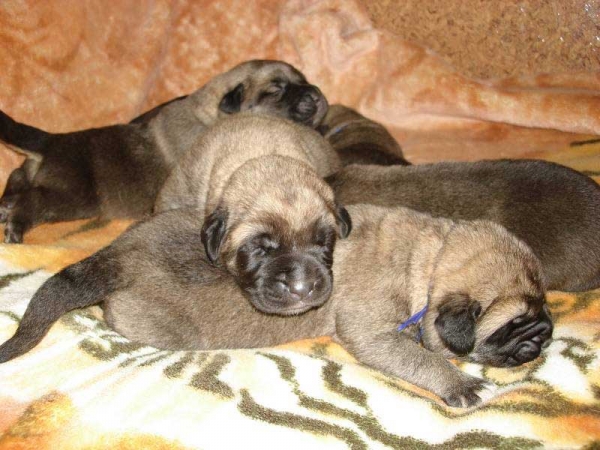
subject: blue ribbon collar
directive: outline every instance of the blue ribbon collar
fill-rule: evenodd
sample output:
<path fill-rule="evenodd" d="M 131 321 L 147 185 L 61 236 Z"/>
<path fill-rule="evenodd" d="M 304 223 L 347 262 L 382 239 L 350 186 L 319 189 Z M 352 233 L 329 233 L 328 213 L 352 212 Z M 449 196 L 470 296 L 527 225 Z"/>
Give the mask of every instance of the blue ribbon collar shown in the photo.
<path fill-rule="evenodd" d="M 409 326 L 414 324 L 418 324 L 421 320 L 427 311 L 428 309 L 428 305 L 425 306 L 425 307 L 413 315 L 404 322 L 400 324 L 397 328 L 397 331 L 401 332 Z"/>
<path fill-rule="evenodd" d="M 448 237 L 456 227 L 457 223 L 455 221 L 450 227 L 443 237 L 442 244 L 435 257 L 434 260 L 432 272 L 429 282 L 427 293 L 426 304 L 422 309 L 410 317 L 404 322 L 397 327 L 397 331 L 400 332 L 412 325 L 417 324 L 420 322 L 427 311 L 431 299 L 431 295 L 433 287 L 433 280 L 443 252 L 445 248 L 446 242 Z M 417 334 L 415 338 L 417 342 L 420 342 L 422 337 L 423 331 L 420 325 Z"/>

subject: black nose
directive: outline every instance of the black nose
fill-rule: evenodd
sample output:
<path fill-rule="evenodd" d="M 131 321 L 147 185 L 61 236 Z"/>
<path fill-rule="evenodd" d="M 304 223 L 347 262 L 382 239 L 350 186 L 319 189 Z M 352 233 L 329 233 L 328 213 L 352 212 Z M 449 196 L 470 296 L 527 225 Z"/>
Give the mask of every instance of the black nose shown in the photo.
<path fill-rule="evenodd" d="M 512 357 L 517 364 L 522 364 L 530 361 L 536 358 L 540 355 L 542 349 L 546 347 L 550 343 L 553 329 L 552 322 L 542 321 L 534 324 L 524 335 L 525 339 L 519 343 Z"/>
<path fill-rule="evenodd" d="M 288 284 L 288 289 L 290 293 L 294 298 L 298 300 L 302 300 L 310 296 L 314 290 L 316 282 L 309 280 L 296 280 Z"/>
<path fill-rule="evenodd" d="M 520 345 L 518 349 L 513 356 L 519 363 L 524 363 L 532 360 L 538 357 L 541 351 L 541 347 L 535 343 L 531 341 L 525 341 Z"/>
<path fill-rule="evenodd" d="M 304 300 L 310 297 L 314 292 L 316 284 L 316 280 L 312 279 L 312 277 L 299 277 L 289 273 L 290 272 L 281 272 L 275 277 L 280 290 L 284 293 L 288 293 L 292 300 L 297 301 Z"/>
<path fill-rule="evenodd" d="M 316 93 L 309 89 L 300 97 L 300 99 L 296 105 L 295 109 L 299 116 L 307 119 L 312 117 L 317 111 L 317 103 L 319 99 Z"/>

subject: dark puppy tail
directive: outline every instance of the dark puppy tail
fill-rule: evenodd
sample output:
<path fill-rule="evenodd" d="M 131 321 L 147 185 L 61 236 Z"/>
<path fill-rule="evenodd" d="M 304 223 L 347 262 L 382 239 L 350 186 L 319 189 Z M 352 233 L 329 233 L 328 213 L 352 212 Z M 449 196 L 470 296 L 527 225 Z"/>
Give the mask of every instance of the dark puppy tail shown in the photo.
<path fill-rule="evenodd" d="M 46 281 L 35 294 L 29 304 L 14 336 L 0 346 L 0 363 L 6 362 L 23 354 L 35 347 L 43 338 L 51 327 L 63 314 L 76 309 L 94 305 L 100 303 L 110 292 L 114 291 L 115 269 L 106 270 L 107 266 L 99 267 L 99 260 L 104 256 L 102 251 L 92 256 L 63 270 Z"/>
<path fill-rule="evenodd" d="M 17 122 L 1 110 L 0 112 L 0 140 L 23 151 L 25 154 L 34 153 L 39 154 L 42 150 L 45 142 L 51 134 L 37 128 Z"/>

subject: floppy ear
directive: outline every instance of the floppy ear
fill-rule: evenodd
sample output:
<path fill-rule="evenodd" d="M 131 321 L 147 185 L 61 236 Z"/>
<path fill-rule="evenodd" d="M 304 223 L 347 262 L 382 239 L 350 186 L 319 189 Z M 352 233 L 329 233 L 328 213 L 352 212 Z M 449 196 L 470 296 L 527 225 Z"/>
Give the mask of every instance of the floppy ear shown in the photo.
<path fill-rule="evenodd" d="M 352 223 L 351 218 L 347 210 L 342 206 L 336 204 L 335 212 L 335 216 L 338 227 L 338 234 L 340 238 L 346 238 L 350 233 L 352 229 Z"/>
<path fill-rule="evenodd" d="M 243 100 L 244 86 L 241 82 L 232 90 L 226 94 L 222 99 L 219 105 L 219 110 L 227 114 L 236 113 L 240 111 L 241 105 Z"/>
<path fill-rule="evenodd" d="M 471 299 L 468 295 L 460 293 L 453 293 L 445 296 L 438 310 L 439 315 L 435 320 L 435 327 L 440 337 L 448 349 L 458 355 L 465 355 L 472 351 L 475 345 L 476 320 L 481 313 L 481 306 L 479 302 Z"/>
<path fill-rule="evenodd" d="M 215 264 L 220 254 L 220 248 L 226 233 L 227 217 L 227 211 L 221 208 L 218 208 L 206 218 L 201 231 L 201 240 L 204 246 L 206 254 L 211 263 Z"/>

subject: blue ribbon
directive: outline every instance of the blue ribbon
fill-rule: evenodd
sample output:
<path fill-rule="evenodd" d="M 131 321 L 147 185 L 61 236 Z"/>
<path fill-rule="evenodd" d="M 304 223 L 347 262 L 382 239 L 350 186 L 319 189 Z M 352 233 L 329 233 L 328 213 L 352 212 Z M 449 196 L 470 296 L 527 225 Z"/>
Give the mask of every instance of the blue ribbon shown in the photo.
<path fill-rule="evenodd" d="M 404 330 L 409 326 L 419 323 L 427 311 L 431 298 L 431 294 L 433 287 L 433 276 L 434 276 L 448 237 L 457 225 L 457 222 L 454 222 L 444 236 L 442 244 L 435 257 L 432 273 L 429 282 L 427 297 L 427 302 L 424 308 L 410 317 L 404 322 L 397 327 L 397 331 L 400 332 Z M 418 342 L 422 341 L 423 329 L 420 325 L 415 339 Z"/>
<path fill-rule="evenodd" d="M 404 322 L 398 326 L 397 331 L 401 332 L 409 326 L 415 324 L 417 324 L 423 317 L 427 311 L 428 307 L 427 304 L 423 309 L 416 313 Z"/>

